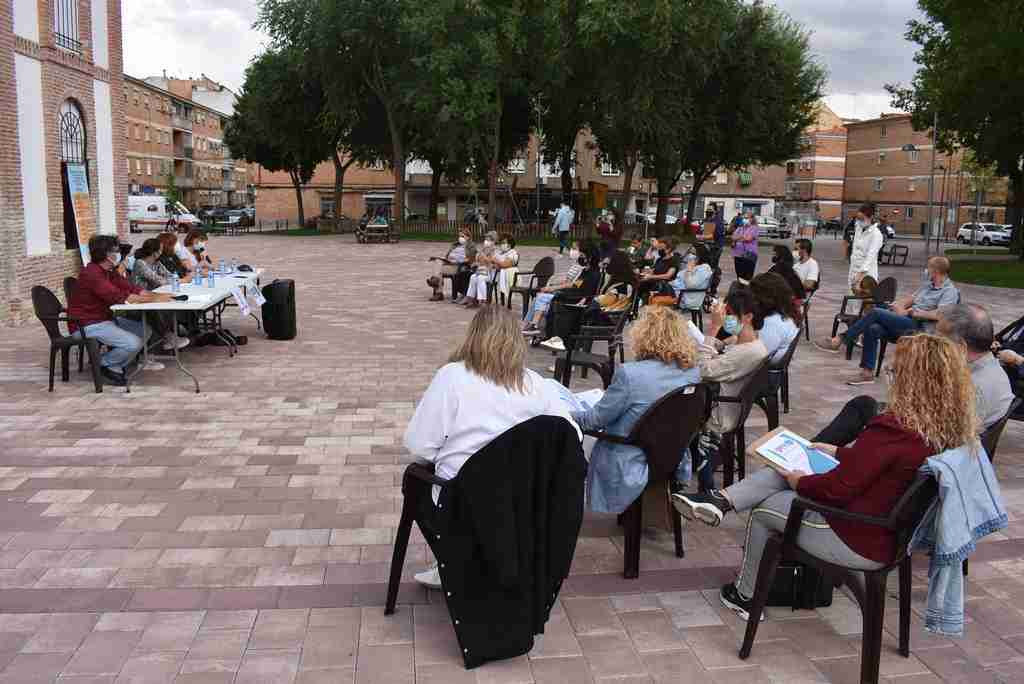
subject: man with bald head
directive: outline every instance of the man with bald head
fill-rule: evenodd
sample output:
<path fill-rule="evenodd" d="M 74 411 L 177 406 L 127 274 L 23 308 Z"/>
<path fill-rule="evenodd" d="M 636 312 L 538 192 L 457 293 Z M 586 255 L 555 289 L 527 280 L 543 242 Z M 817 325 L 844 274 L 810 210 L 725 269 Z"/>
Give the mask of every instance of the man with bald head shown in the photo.
<path fill-rule="evenodd" d="M 863 348 L 859 374 L 848 381 L 848 385 L 863 385 L 873 383 L 879 340 L 884 339 L 892 341 L 904 335 L 921 330 L 933 330 L 943 308 L 959 303 L 960 295 L 949 276 L 950 264 L 948 258 L 937 256 L 929 259 L 926 271 L 927 281 L 911 295 L 899 298 L 886 308 L 878 304 L 869 312 L 851 325 L 845 333 L 816 344 L 822 350 L 838 353 L 843 345 L 852 345 L 863 334 Z"/>

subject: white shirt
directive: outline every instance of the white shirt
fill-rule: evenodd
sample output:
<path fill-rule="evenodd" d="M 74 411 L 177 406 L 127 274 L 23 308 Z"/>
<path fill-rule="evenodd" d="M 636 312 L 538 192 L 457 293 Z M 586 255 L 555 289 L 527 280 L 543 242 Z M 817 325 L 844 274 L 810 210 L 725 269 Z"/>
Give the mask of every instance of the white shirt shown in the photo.
<path fill-rule="evenodd" d="M 765 318 L 761 329 L 758 333 L 759 338 L 763 343 L 772 362 L 778 362 L 784 357 L 791 342 L 800 332 L 794 321 L 783 318 L 780 314 L 776 313 Z"/>
<path fill-rule="evenodd" d="M 195 270 L 198 264 L 196 257 L 183 245 L 181 241 L 178 241 L 175 246 L 175 253 L 185 266 L 191 270 Z"/>
<path fill-rule="evenodd" d="M 868 226 L 861 228 L 859 223 L 855 228 L 850 261 L 849 282 L 851 286 L 855 283 L 855 275 L 862 272 L 878 281 L 878 254 L 884 243 L 884 238 L 876 222 Z"/>
<path fill-rule="evenodd" d="M 805 262 L 798 261 L 794 264 L 793 269 L 802 282 L 813 281 L 817 283 L 820 277 L 820 269 L 818 263 L 813 257 L 809 257 Z"/>
<path fill-rule="evenodd" d="M 539 415 L 563 416 L 573 424 L 582 439 L 582 434 L 570 417 L 568 404 L 534 371 L 526 369 L 525 393 L 507 390 L 468 370 L 463 362 L 447 364 L 438 370 L 419 403 L 407 428 L 404 439 L 405 447 L 415 458 L 435 464 L 435 474 L 442 479 L 453 479 L 470 457 L 508 429 Z M 440 490 L 435 487 L 434 497 L 435 503 Z"/>

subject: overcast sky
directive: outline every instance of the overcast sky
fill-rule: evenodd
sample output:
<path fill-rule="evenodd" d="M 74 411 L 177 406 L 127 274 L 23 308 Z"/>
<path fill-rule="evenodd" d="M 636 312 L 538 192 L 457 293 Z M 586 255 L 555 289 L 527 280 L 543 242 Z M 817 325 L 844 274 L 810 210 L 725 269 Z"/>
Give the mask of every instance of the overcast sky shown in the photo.
<path fill-rule="evenodd" d="M 907 20 L 919 16 L 915 0 L 776 0 L 777 5 L 812 31 L 812 48 L 830 74 L 827 101 L 838 114 L 845 117 L 868 118 L 892 109 L 882 86 L 889 82 L 908 82 L 914 73 L 914 46 L 903 38 Z M 197 76 L 202 73 L 237 90 L 243 80 L 245 67 L 264 42 L 264 37 L 251 28 L 256 12 L 256 0 L 122 0 L 125 73 L 138 77 L 161 74 L 165 68 L 169 76 Z"/>

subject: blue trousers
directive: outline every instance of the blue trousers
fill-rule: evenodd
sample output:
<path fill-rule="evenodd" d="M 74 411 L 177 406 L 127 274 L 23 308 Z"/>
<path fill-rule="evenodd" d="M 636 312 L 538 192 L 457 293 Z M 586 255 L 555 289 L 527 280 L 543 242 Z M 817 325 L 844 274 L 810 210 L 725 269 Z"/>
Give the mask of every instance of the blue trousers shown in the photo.
<path fill-rule="evenodd" d="M 84 327 L 87 337 L 96 339 L 110 349 L 101 356 L 101 365 L 117 372 L 123 371 L 124 367 L 134 359 L 142 349 L 143 343 L 142 337 L 143 331 L 142 322 L 119 316 L 112 320 L 88 325 Z"/>
<path fill-rule="evenodd" d="M 559 242 L 560 244 L 559 253 L 562 254 L 564 250 L 568 248 L 570 243 L 570 231 L 558 231 Z"/>
<path fill-rule="evenodd" d="M 861 368 L 874 371 L 877 360 L 878 344 L 881 339 L 892 341 L 904 335 L 914 332 L 919 328 L 916 320 L 908 316 L 900 315 L 886 309 L 873 308 L 870 312 L 852 324 L 844 335 L 848 344 L 852 344 L 859 336 L 863 335 L 863 350 L 860 364 Z"/>

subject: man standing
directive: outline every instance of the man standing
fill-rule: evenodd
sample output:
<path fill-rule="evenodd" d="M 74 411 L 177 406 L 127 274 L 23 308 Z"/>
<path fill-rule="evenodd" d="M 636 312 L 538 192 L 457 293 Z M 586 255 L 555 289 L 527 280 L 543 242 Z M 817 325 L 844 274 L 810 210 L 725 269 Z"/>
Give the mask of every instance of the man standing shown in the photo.
<path fill-rule="evenodd" d="M 563 255 L 564 250 L 568 248 L 570 231 L 574 218 L 574 212 L 569 206 L 567 200 L 563 198 L 554 220 L 553 230 L 558 236 L 560 245 L 559 250 L 559 255 Z"/>
<path fill-rule="evenodd" d="M 816 344 L 822 350 L 837 353 L 844 344 L 851 345 L 863 334 L 863 349 L 859 374 L 846 383 L 853 386 L 873 383 L 879 340 L 886 339 L 891 341 L 920 329 L 933 330 L 941 309 L 959 303 L 960 293 L 949 277 L 950 263 L 946 257 L 933 257 L 927 262 L 928 281 L 913 294 L 896 300 L 887 308 L 877 305 L 851 325 L 845 333 Z"/>
<path fill-rule="evenodd" d="M 863 204 L 856 214 L 853 239 L 850 258 L 849 283 L 852 292 L 857 295 L 861 280 L 866 276 L 871 276 L 877 283 L 878 277 L 878 254 L 884 243 L 884 239 L 874 216 L 876 211 L 873 204 Z"/>
<path fill-rule="evenodd" d="M 123 317 L 115 317 L 110 309 L 113 305 L 172 301 L 173 295 L 146 291 L 132 284 L 124 277 L 117 237 L 108 235 L 93 235 L 88 244 L 90 262 L 79 274 L 77 287 L 68 304 L 69 332 L 80 335 L 80 328 L 88 338 L 96 339 L 110 349 L 101 356 L 101 373 L 110 385 L 125 386 L 126 367 L 136 358 L 144 343 L 142 322 Z M 152 363 L 149 369 L 160 369 L 163 365 Z"/>

